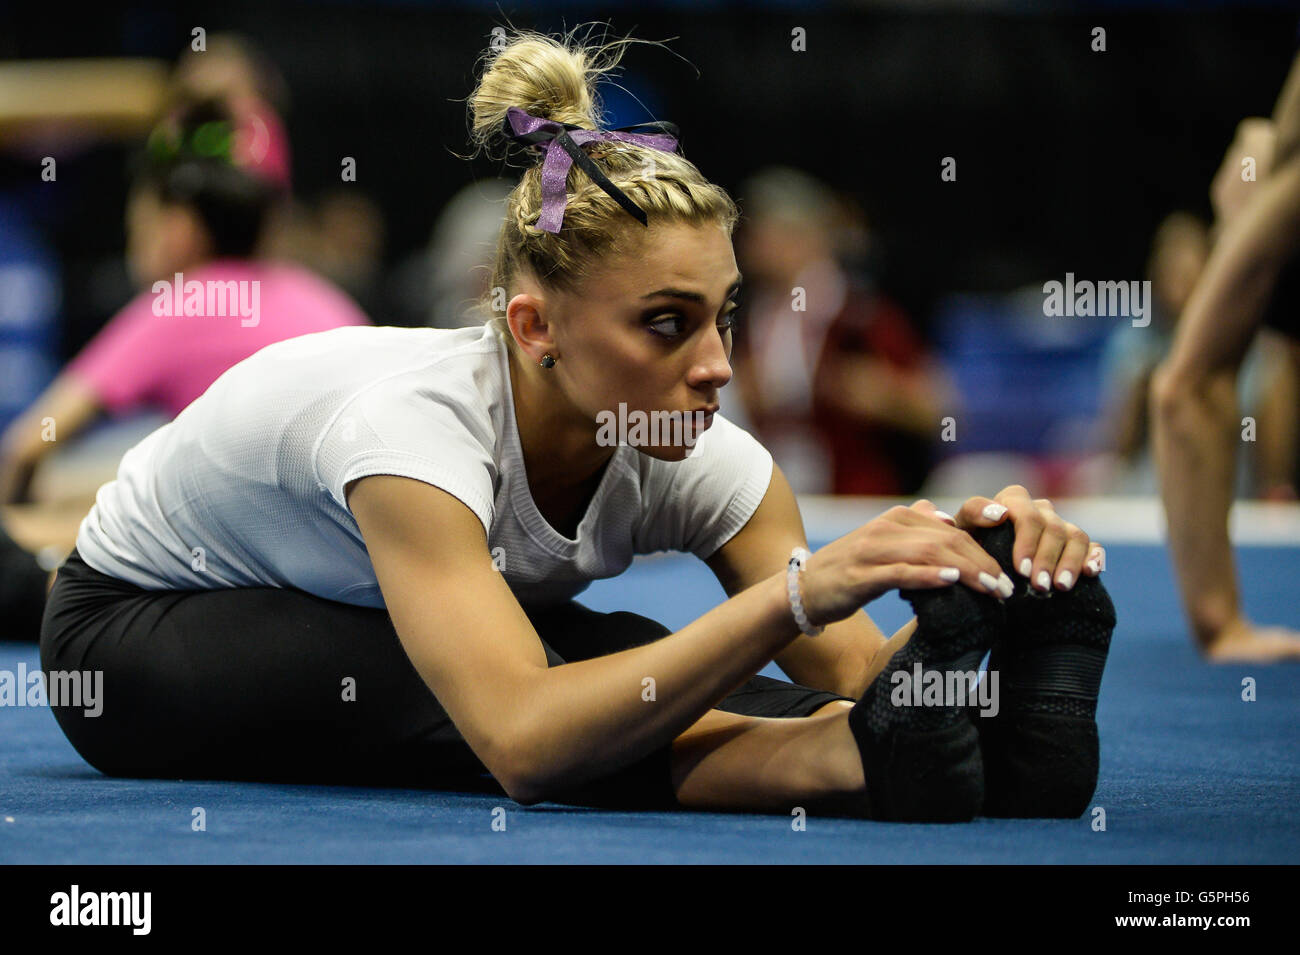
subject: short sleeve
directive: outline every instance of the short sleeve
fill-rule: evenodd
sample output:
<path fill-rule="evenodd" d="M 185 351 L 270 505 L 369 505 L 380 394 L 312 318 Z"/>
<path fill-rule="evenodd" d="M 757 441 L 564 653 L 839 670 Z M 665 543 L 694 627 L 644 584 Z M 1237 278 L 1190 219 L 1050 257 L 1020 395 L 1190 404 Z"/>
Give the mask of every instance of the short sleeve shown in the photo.
<path fill-rule="evenodd" d="M 160 375 L 167 369 L 168 341 L 178 325 L 173 321 L 161 319 L 152 313 L 151 294 L 145 293 L 138 296 L 121 309 L 69 364 L 65 372 L 90 388 L 103 408 L 112 415 L 128 411 L 154 398 Z"/>
<path fill-rule="evenodd" d="M 319 440 L 315 457 L 318 480 L 340 506 L 347 510 L 344 489 L 349 482 L 362 477 L 381 474 L 408 477 L 437 487 L 461 500 L 482 522 L 485 534 L 490 536 L 496 473 L 490 419 L 475 410 L 472 403 L 455 401 L 425 389 L 405 390 L 389 381 L 349 401 L 326 427 Z"/>
<path fill-rule="evenodd" d="M 648 459 L 642 487 L 643 515 L 634 541 L 637 553 L 653 553 L 660 550 L 683 551 L 706 560 L 744 527 L 760 504 L 772 479 L 773 461 L 771 454 L 748 432 L 719 414 L 715 414 L 713 424 L 700 438 L 688 457 L 677 463 Z"/>

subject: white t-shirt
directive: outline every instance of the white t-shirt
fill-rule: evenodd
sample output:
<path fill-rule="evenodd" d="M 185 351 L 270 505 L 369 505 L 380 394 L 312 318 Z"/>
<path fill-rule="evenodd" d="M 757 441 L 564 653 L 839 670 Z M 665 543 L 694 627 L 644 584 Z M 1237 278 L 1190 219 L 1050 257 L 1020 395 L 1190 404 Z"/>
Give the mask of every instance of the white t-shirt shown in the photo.
<path fill-rule="evenodd" d="M 229 369 L 177 417 L 131 448 L 80 527 L 77 548 L 87 565 L 149 590 L 285 586 L 349 604 L 382 608 L 384 602 L 358 526 L 345 501 L 344 486 L 358 477 L 380 474 L 406 476 L 442 488 L 466 504 L 484 525 L 492 557 L 520 603 L 548 604 L 565 601 L 584 590 L 591 580 L 617 576 L 636 555 L 674 549 L 708 557 L 745 525 L 766 492 L 772 472 L 772 456 L 750 434 L 718 414 L 684 461 L 660 461 L 622 444 L 610 460 L 573 540 L 560 535 L 540 514 L 531 497 L 516 426 L 505 343 L 486 325 L 459 329 L 344 327 L 274 343 Z"/>

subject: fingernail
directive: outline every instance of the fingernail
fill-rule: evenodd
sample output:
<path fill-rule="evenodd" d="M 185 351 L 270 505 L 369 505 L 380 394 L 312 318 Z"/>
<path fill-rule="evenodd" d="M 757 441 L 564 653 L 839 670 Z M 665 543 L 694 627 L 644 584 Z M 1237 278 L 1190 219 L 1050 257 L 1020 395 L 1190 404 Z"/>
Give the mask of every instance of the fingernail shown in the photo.
<path fill-rule="evenodd" d="M 1100 558 L 1099 563 L 1101 572 L 1102 571 L 1103 573 L 1106 569 L 1106 552 L 1104 548 L 1101 548 L 1099 552 Z"/>
<path fill-rule="evenodd" d="M 1085 565 L 1090 572 L 1095 575 L 1101 571 L 1097 560 L 1093 559 L 1088 561 Z"/>
<path fill-rule="evenodd" d="M 1072 586 L 1074 579 L 1073 573 L 1067 570 L 1063 570 L 1057 577 L 1057 584 L 1065 590 L 1069 590 Z"/>
<path fill-rule="evenodd" d="M 950 521 L 955 523 L 955 519 L 949 514 L 940 510 L 935 510 L 935 516 L 942 520 Z"/>
<path fill-rule="evenodd" d="M 984 572 L 980 572 L 978 578 L 980 582 L 987 590 L 995 592 L 999 591 L 998 581 L 990 575 Z"/>
<path fill-rule="evenodd" d="M 999 504 L 993 503 L 986 506 L 982 512 L 983 517 L 989 520 L 995 521 L 1000 519 L 1006 512 L 1008 508 Z"/>
<path fill-rule="evenodd" d="M 1032 571 L 1032 560 L 1026 556 L 1020 563 L 1019 567 L 1021 576 L 1029 577 Z"/>
<path fill-rule="evenodd" d="M 1049 589 L 1051 581 L 1049 573 L 1045 570 L 1042 570 L 1038 575 L 1035 582 L 1039 589 L 1045 590 Z"/>
<path fill-rule="evenodd" d="M 952 567 L 946 567 L 939 571 L 940 578 L 946 581 L 955 582 L 960 579 L 960 572 L 958 568 Z"/>
<path fill-rule="evenodd" d="M 999 575 L 999 592 L 1003 598 L 1010 598 L 1014 591 L 1014 586 L 1010 578 L 1004 573 Z"/>

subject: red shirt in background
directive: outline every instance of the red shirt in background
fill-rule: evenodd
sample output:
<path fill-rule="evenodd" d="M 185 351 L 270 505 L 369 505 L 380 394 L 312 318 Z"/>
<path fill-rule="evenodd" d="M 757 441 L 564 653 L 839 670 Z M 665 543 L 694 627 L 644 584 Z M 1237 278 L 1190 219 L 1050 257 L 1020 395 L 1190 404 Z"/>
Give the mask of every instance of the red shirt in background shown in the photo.
<path fill-rule="evenodd" d="M 755 297 L 750 334 L 737 338 L 738 357 L 767 405 L 760 413 L 749 412 L 757 438 L 769 446 L 784 471 L 799 466 L 807 482 L 796 490 L 859 495 L 895 495 L 905 493 L 916 463 L 910 459 L 922 452 L 916 438 L 885 425 L 874 424 L 839 410 L 824 392 L 836 358 L 858 355 L 882 361 L 906 372 L 923 366 L 928 349 L 899 307 L 856 282 L 828 263 L 817 263 L 804 270 L 796 284 L 809 287 L 806 312 L 796 313 L 790 309 L 788 296 L 770 290 Z M 820 458 L 815 463 L 804 460 L 809 454 Z"/>
<path fill-rule="evenodd" d="M 853 495 L 898 495 L 906 491 L 901 455 L 915 453 L 915 446 L 906 442 L 895 429 L 846 416 L 819 398 L 814 400 L 814 419 L 831 451 L 833 493 Z M 913 330 L 904 312 L 895 304 L 864 289 L 851 286 L 844 306 L 830 325 L 818 363 L 818 368 L 838 354 L 869 355 L 903 370 L 916 370 L 923 364 L 927 351 L 924 342 Z"/>

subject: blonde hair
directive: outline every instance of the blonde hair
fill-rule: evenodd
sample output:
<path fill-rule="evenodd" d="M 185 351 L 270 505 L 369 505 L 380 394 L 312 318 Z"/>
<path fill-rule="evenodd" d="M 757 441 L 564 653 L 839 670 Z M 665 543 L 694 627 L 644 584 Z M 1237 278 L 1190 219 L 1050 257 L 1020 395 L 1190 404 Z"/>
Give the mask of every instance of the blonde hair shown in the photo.
<path fill-rule="evenodd" d="M 553 235 L 536 227 L 542 210 L 540 161 L 535 157 L 507 198 L 489 283 L 476 309 L 508 344 L 514 344 L 503 311 L 493 309 L 495 289 L 508 292 L 521 270 L 527 270 L 543 287 L 574 293 L 604 257 L 625 251 L 645 228 L 575 164 L 570 167 L 562 229 Z M 561 38 L 516 29 L 498 51 L 487 53 L 487 66 L 469 100 L 471 141 L 490 156 L 502 145 L 507 158 L 527 153 L 502 131 L 508 108 L 517 107 L 535 116 L 590 129 L 600 129 L 601 111 L 595 83 L 615 69 L 627 45 L 639 41 L 626 38 L 596 45 L 577 38 L 578 26 Z M 719 224 L 730 237 L 740 214 L 725 190 L 705 179 L 696 166 L 681 156 L 622 141 L 598 141 L 581 146 L 615 186 L 646 212 L 648 223 Z"/>

